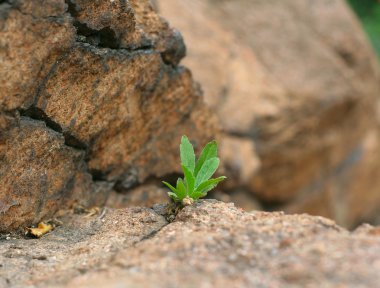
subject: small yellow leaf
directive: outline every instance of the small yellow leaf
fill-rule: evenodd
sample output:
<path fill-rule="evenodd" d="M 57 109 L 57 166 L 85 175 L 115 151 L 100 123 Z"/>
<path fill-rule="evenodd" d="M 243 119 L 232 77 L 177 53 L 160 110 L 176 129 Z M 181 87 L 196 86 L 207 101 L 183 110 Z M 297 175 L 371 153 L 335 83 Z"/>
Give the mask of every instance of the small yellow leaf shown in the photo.
<path fill-rule="evenodd" d="M 95 215 L 99 214 L 100 210 L 100 208 L 98 207 L 93 207 L 89 209 L 86 209 L 85 212 L 88 213 L 85 217 L 91 217 Z"/>
<path fill-rule="evenodd" d="M 43 236 L 45 234 L 53 230 L 54 229 L 53 225 L 49 224 L 46 224 L 42 222 L 40 222 L 37 227 L 38 228 L 27 228 L 28 232 L 28 234 L 33 236 L 37 238 L 39 238 Z"/>

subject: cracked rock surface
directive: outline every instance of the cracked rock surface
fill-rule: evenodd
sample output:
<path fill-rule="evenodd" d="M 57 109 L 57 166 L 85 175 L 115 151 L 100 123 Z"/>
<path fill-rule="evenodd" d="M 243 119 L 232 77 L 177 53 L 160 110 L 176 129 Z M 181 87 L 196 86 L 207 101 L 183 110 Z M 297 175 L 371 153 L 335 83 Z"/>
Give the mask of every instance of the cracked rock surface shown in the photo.
<path fill-rule="evenodd" d="M 214 137 L 218 127 L 213 116 L 203 103 L 200 90 L 187 69 L 178 65 L 185 53 L 185 47 L 181 35 L 154 11 L 149 0 L 111 1 L 69 0 L 10 0 L 0 2 L 0 222 L 0 231 L 13 230 L 52 216 L 60 208 L 67 207 L 75 203 L 82 205 L 102 204 L 113 189 L 123 192 L 146 181 L 174 173 L 180 168 L 177 162 L 177 144 L 182 134 L 189 134 L 198 148 Z"/>
<path fill-rule="evenodd" d="M 169 224 L 159 213 L 163 208 L 158 206 L 153 209 L 141 208 L 130 208 L 117 210 L 107 209 L 97 215 L 85 215 L 65 214 L 60 219 L 64 224 L 40 239 L 0 239 L 0 285 L 11 287 L 322 287 L 378 287 L 380 263 L 380 228 L 365 224 L 353 232 L 347 231 L 328 219 L 306 215 L 288 215 L 278 212 L 244 212 L 234 206 L 213 200 L 206 200 L 187 207 L 178 214 L 174 222 Z"/>

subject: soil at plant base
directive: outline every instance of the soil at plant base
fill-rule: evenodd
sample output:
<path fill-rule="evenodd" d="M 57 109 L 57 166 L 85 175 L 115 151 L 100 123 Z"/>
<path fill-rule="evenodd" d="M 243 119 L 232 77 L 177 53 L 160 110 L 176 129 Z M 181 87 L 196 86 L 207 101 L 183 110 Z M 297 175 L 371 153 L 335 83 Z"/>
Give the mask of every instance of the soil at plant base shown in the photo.
<path fill-rule="evenodd" d="M 185 208 L 179 212 L 174 222 L 169 224 L 162 215 L 164 205 L 157 205 L 152 208 L 103 209 L 96 214 L 84 214 L 67 213 L 59 219 L 63 224 L 40 239 L 27 239 L 5 234 L 0 241 L 0 287 L 275 287 L 377 287 L 380 282 L 380 228 L 365 225 L 350 233 L 326 218 L 304 215 L 286 215 L 280 212 L 244 212 L 233 205 L 213 200 L 203 200 Z"/>

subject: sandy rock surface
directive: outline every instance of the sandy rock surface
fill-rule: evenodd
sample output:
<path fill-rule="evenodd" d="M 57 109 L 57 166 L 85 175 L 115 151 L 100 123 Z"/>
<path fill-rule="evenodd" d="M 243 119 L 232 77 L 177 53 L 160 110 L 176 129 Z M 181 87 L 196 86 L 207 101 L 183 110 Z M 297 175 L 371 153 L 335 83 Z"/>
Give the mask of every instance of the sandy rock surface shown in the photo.
<path fill-rule="evenodd" d="M 157 205 L 154 209 L 140 208 L 130 208 L 117 210 L 107 209 L 95 214 L 67 214 L 58 219 L 64 224 L 40 239 L 24 239 L 3 235 L 0 241 L 0 285 L 7 287 L 322 287 L 378 287 L 380 263 L 380 229 L 365 224 L 354 232 L 350 232 L 338 226 L 332 221 L 324 218 L 305 215 L 286 215 L 282 213 L 253 212 L 247 213 L 228 204 L 212 200 L 198 202 L 182 210 L 170 225 L 161 214 L 164 207 Z"/>

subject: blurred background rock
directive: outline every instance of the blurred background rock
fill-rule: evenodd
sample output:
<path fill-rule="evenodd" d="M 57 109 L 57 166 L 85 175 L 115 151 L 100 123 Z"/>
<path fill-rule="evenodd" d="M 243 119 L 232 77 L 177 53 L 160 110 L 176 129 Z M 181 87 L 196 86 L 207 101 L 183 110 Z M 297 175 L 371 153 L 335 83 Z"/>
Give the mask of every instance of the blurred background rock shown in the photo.
<path fill-rule="evenodd" d="M 380 165 L 379 112 L 380 80 L 378 60 L 373 47 L 380 53 L 380 4 L 374 0 L 349 0 L 320 0 L 316 1 L 296 0 L 206 0 L 157 0 L 156 5 L 158 10 L 184 37 L 187 48 L 187 56 L 182 63 L 191 69 L 195 79 L 201 83 L 206 101 L 218 115 L 223 127 L 221 139 L 225 172 L 230 178 L 223 188 L 226 193 L 216 192 L 217 197 L 238 202 L 242 206 L 299 213 L 304 212 L 333 218 L 340 224 L 350 227 L 356 226 L 363 221 L 375 222 L 380 213 Z M 354 14 L 349 5 L 353 7 L 359 18 Z"/>

